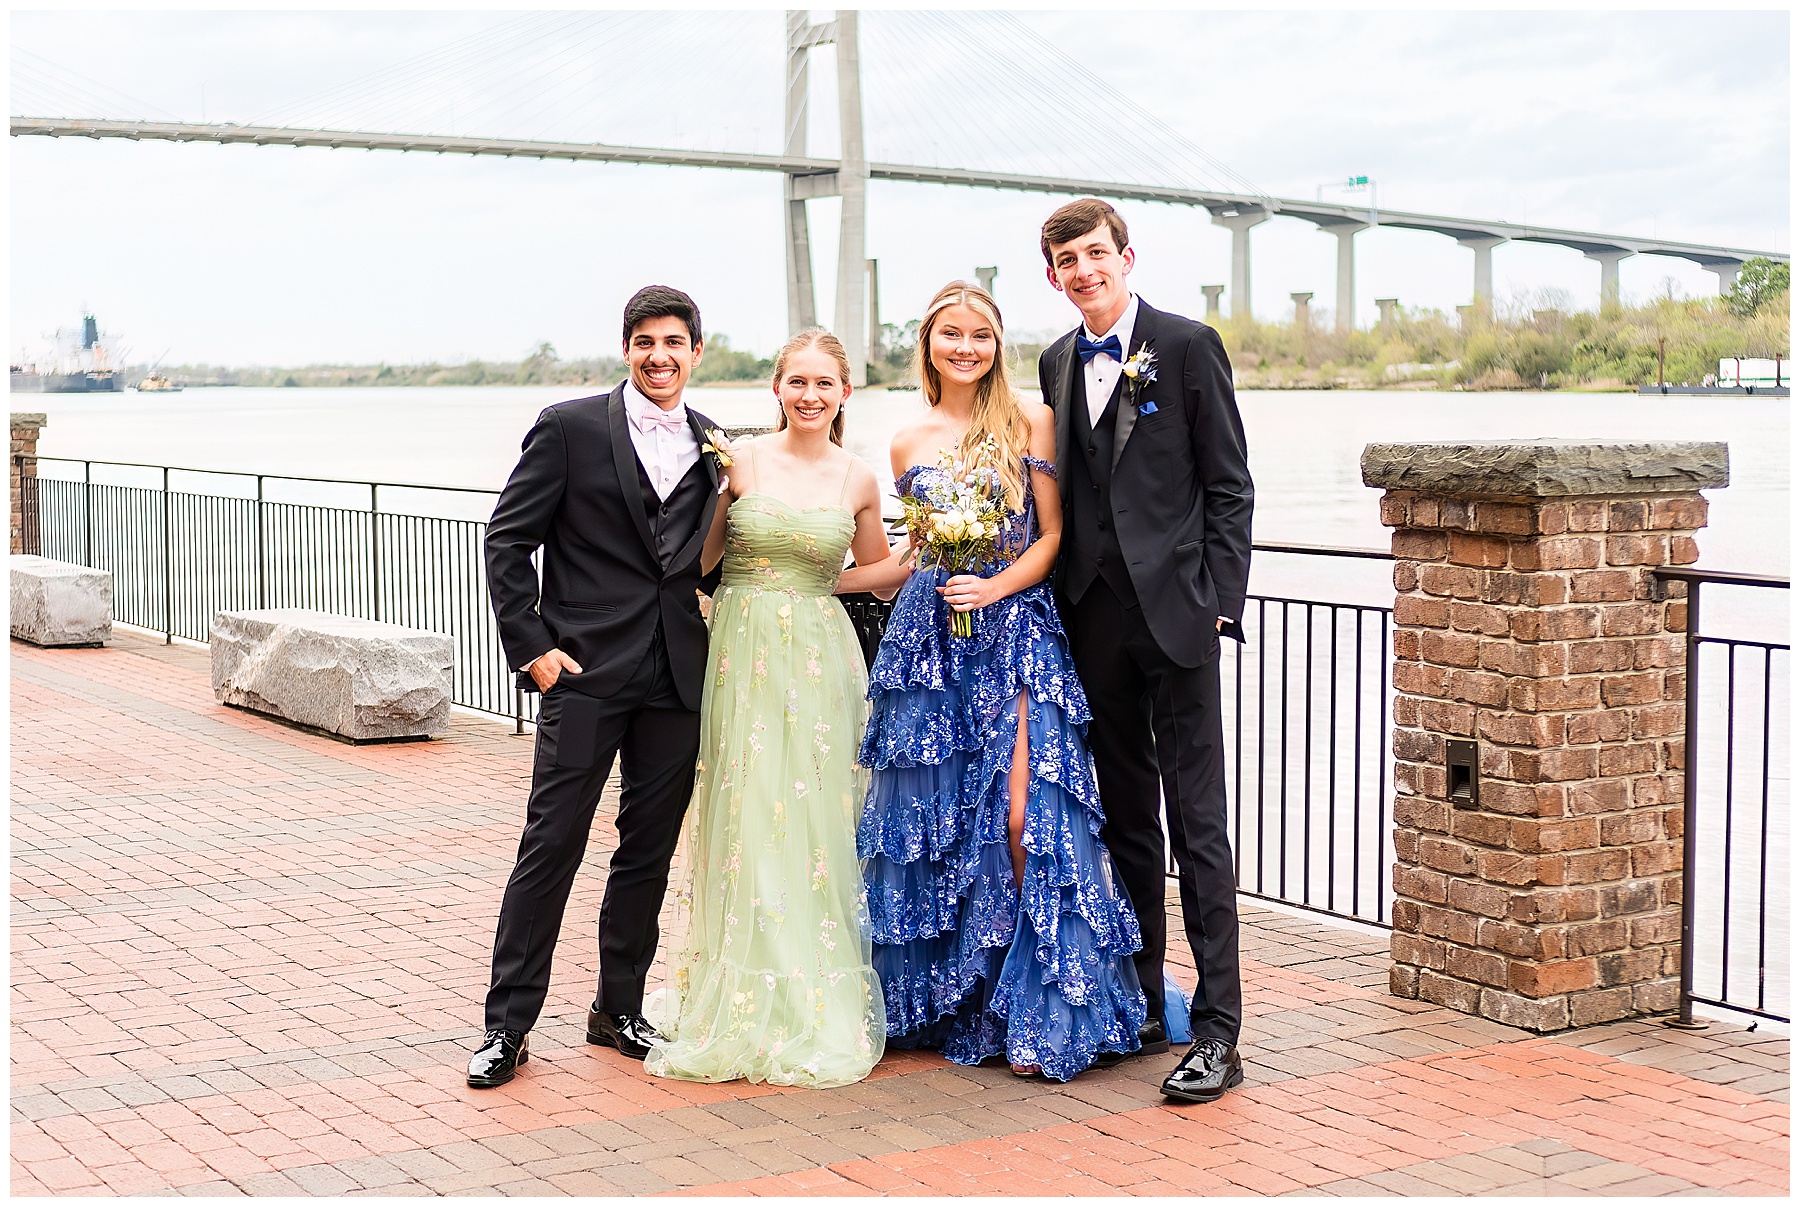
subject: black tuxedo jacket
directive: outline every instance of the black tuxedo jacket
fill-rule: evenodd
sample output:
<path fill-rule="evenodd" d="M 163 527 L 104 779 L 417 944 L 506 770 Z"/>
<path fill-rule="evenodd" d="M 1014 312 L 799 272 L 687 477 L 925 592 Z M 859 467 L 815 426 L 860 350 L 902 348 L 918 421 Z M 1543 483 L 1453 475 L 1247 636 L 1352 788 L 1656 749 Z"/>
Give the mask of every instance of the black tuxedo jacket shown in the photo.
<path fill-rule="evenodd" d="M 1240 641 L 1250 556 L 1253 492 L 1241 419 L 1236 405 L 1229 362 L 1216 330 L 1190 319 L 1156 310 L 1141 299 L 1127 357 L 1146 344 L 1155 355 L 1157 380 L 1142 387 L 1131 404 L 1122 397 L 1116 409 L 1110 493 L 1116 534 L 1149 629 L 1164 653 L 1178 666 L 1197 667 L 1215 654 L 1217 619 L 1228 619 L 1222 633 Z M 1040 357 L 1040 382 L 1044 399 L 1056 412 L 1056 446 L 1065 520 L 1070 521 L 1071 407 L 1084 404 L 1080 361 L 1074 348 L 1078 327 L 1053 343 Z M 1060 591 L 1069 542 L 1065 541 L 1056 577 Z"/>
<path fill-rule="evenodd" d="M 702 546 L 716 506 L 718 467 L 704 451 L 700 458 L 711 486 L 696 528 L 665 568 L 659 560 L 644 501 L 636 455 L 628 432 L 623 383 L 610 394 L 573 400 L 546 408 L 526 437 L 519 462 L 498 499 L 485 541 L 488 582 L 503 647 L 511 667 L 522 668 L 555 647 L 569 654 L 584 670 L 579 674 L 565 673 L 558 684 L 590 696 L 606 696 L 623 686 L 648 650 L 660 620 L 674 683 L 684 704 L 697 711 L 701 700 L 708 635 L 697 604 Z M 703 442 L 711 423 L 689 408 L 688 421 Z M 542 548 L 542 591 L 532 555 Z"/>

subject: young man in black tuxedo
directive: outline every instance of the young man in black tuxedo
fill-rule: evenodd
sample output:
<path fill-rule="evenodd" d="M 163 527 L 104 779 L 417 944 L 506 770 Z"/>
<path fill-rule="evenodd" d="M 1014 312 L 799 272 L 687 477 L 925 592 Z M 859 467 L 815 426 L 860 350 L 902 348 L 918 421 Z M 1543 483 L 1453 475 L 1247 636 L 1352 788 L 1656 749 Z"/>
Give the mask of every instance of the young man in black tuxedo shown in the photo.
<path fill-rule="evenodd" d="M 1088 733 L 1107 821 L 1102 834 L 1137 913 L 1144 941 L 1135 963 L 1149 1005 L 1141 1052 L 1169 1051 L 1164 1019 L 1165 869 L 1162 804 L 1177 861 L 1183 918 L 1199 977 L 1189 1016 L 1195 1043 L 1162 1085 L 1164 1095 L 1184 1101 L 1213 1102 L 1244 1077 L 1236 1046 L 1242 1020 L 1235 880 L 1226 824 L 1219 686 L 1219 634 L 1239 640 L 1251 547 L 1252 486 L 1229 364 L 1217 332 L 1201 323 L 1155 309 L 1132 294 L 1125 281 L 1135 261 L 1124 222 L 1105 201 L 1086 199 L 1062 206 L 1045 222 L 1040 240 L 1050 282 L 1080 310 L 1084 323 L 1052 344 L 1039 358 L 1042 396 L 1055 410 L 1064 531 L 1056 577 L 1059 606 L 1094 717 Z"/>
<path fill-rule="evenodd" d="M 718 495 L 718 465 L 704 446 L 712 424 L 682 405 L 683 388 L 703 353 L 699 312 L 690 297 L 672 288 L 653 286 L 639 291 L 626 305 L 623 327 L 629 378 L 612 392 L 545 409 L 524 441 L 522 456 L 498 500 L 485 541 L 490 592 L 508 662 L 542 695 L 526 824 L 500 910 L 482 1043 L 469 1063 L 468 1085 L 482 1089 L 507 1083 L 528 1057 L 528 1037 L 548 992 L 553 950 L 600 796 L 616 755 L 622 771 L 617 840 L 599 918 L 600 985 L 587 1019 L 587 1040 L 641 1058 L 656 1035 L 641 1013 L 645 982 L 658 942 L 657 921 L 695 772 L 707 636 L 695 593 L 702 585 L 701 553 Z M 531 557 L 542 549 L 542 589 Z"/>

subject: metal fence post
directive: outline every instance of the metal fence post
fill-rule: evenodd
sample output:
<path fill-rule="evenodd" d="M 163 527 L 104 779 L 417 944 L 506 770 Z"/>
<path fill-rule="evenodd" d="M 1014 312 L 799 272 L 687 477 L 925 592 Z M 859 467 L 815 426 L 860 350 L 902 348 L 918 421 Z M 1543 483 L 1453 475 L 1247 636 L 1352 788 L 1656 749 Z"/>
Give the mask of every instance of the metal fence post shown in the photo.
<path fill-rule="evenodd" d="M 266 559 L 264 525 L 264 474 L 256 476 L 255 520 L 256 524 L 257 592 L 257 605 L 259 609 L 266 608 Z"/>
<path fill-rule="evenodd" d="M 169 468 L 165 466 L 162 471 L 163 529 L 164 592 L 165 644 L 172 644 L 173 625 L 171 508 Z"/>
<path fill-rule="evenodd" d="M 1684 753 L 1683 850 L 1680 983 L 1678 1013 L 1665 1021 L 1665 1025 L 1682 1030 L 1703 1030 L 1709 1024 L 1693 1016 L 1696 916 L 1697 912 L 1696 889 L 1698 794 L 1697 728 L 1700 711 L 1699 678 L 1700 650 L 1700 582 L 1688 582 L 1686 640 L 1684 670 Z"/>
<path fill-rule="evenodd" d="M 83 496 L 84 531 L 84 566 L 94 567 L 93 550 L 92 498 L 92 488 L 91 461 L 84 461 Z"/>
<path fill-rule="evenodd" d="M 372 619 L 381 620 L 381 569 L 378 502 L 378 483 L 370 483 L 371 546 L 372 579 L 371 583 Z"/>

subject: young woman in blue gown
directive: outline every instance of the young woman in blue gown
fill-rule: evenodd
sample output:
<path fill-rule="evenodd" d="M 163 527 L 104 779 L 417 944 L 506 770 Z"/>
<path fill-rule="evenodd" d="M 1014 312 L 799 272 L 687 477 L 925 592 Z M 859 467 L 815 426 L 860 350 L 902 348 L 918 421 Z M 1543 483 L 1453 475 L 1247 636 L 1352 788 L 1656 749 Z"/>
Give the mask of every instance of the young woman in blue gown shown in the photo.
<path fill-rule="evenodd" d="M 891 1047 L 932 1046 L 954 1061 L 970 1065 L 1003 1055 L 1016 1073 L 1068 1080 L 1106 1054 L 1135 1052 L 1146 1005 L 1130 954 L 1140 947 L 1140 930 L 1099 836 L 1103 816 L 1085 736 L 1089 715 L 1049 585 L 1061 528 L 1052 411 L 1017 398 L 1009 382 L 1000 313 L 986 291 L 955 282 L 934 297 L 920 324 L 917 364 L 928 412 L 894 437 L 891 452 L 898 493 L 919 497 L 943 482 L 942 451 L 968 466 L 992 437 L 1009 512 L 994 559 L 973 574 L 932 567 L 926 554 L 898 597 L 869 677 L 870 716 L 859 756 L 872 774 L 858 842 L 868 886 L 874 965 L 882 984 Z M 949 611 L 971 613 L 972 636 L 951 635 Z"/>

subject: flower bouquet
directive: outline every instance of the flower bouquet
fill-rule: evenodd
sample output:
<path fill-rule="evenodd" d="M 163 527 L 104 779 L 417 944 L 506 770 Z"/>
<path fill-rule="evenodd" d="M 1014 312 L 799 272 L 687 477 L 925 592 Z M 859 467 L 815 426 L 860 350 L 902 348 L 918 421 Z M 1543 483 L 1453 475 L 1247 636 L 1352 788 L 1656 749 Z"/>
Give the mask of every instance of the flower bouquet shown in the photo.
<path fill-rule="evenodd" d="M 978 449 L 969 466 L 957 461 L 947 449 L 938 461 L 947 479 L 927 487 L 922 498 L 909 495 L 901 500 L 906 524 L 921 552 L 921 564 L 938 566 L 954 573 L 973 573 L 995 560 L 1006 515 L 1004 490 L 995 462 L 999 454 L 998 443 L 990 436 Z M 973 632 L 971 612 L 950 610 L 949 629 L 953 635 L 968 637 Z"/>

